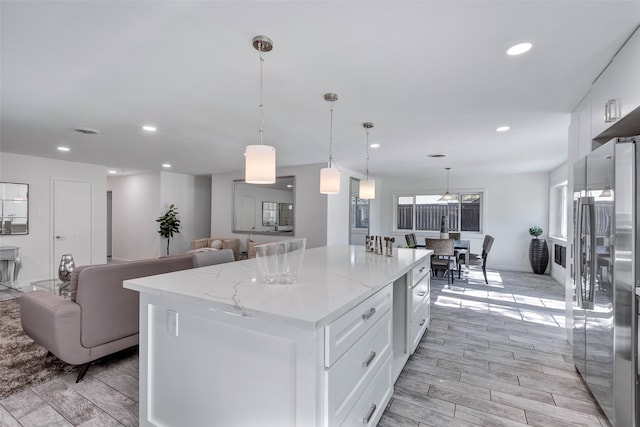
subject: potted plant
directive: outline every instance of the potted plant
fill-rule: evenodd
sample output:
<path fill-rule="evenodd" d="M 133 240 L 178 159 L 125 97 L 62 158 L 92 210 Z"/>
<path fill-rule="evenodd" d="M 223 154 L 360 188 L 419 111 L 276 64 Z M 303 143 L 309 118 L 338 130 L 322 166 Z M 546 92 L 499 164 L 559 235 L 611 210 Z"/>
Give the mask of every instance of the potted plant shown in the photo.
<path fill-rule="evenodd" d="M 529 228 L 529 234 L 534 237 L 531 240 L 529 248 L 529 261 L 534 273 L 539 274 L 544 274 L 548 264 L 549 256 L 547 244 L 546 240 L 537 238 L 543 233 L 542 228 L 536 225 Z"/>
<path fill-rule="evenodd" d="M 166 255 L 169 255 L 170 238 L 173 237 L 174 233 L 179 233 L 180 221 L 178 217 L 178 210 L 173 203 L 166 212 L 160 217 L 155 220 L 159 223 L 159 228 L 158 232 L 160 236 L 167 239 Z"/>

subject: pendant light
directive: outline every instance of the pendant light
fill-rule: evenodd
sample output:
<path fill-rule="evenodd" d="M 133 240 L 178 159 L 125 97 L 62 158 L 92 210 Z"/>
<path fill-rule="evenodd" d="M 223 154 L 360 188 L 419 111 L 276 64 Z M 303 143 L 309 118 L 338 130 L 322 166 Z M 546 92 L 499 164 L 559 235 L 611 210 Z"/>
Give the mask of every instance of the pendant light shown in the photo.
<path fill-rule="evenodd" d="M 336 168 L 332 168 L 333 159 L 332 156 L 332 139 L 333 117 L 333 111 L 334 103 L 339 99 L 336 93 L 327 93 L 323 95 L 326 102 L 331 102 L 330 115 L 330 134 L 328 167 L 320 169 L 320 194 L 339 194 L 340 190 L 340 171 Z"/>
<path fill-rule="evenodd" d="M 457 199 L 458 198 L 454 195 L 449 193 L 449 173 L 451 168 L 447 167 L 448 168 L 445 168 L 447 172 L 447 184 L 446 191 L 441 197 L 438 201 L 456 201 Z"/>
<path fill-rule="evenodd" d="M 272 184 L 276 182 L 276 152 L 275 147 L 263 144 L 263 127 L 264 121 L 262 95 L 263 93 L 263 52 L 268 52 L 272 50 L 273 44 L 270 38 L 266 36 L 260 35 L 254 37 L 252 41 L 254 48 L 260 52 L 260 95 L 259 99 L 260 119 L 261 117 L 259 131 L 260 139 L 260 144 L 246 146 L 245 155 L 245 182 L 255 184 Z"/>
<path fill-rule="evenodd" d="M 366 131 L 366 178 L 360 181 L 359 188 L 359 199 L 375 199 L 375 180 L 369 180 L 369 172 L 368 168 L 369 158 L 369 129 L 373 128 L 374 124 L 370 122 L 366 122 L 362 124 Z"/>

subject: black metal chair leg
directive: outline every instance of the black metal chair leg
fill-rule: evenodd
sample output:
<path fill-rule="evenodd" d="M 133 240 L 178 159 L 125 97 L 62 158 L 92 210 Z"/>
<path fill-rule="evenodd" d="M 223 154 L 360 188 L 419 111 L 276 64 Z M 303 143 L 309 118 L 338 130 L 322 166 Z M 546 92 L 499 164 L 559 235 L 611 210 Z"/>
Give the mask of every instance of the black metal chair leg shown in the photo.
<path fill-rule="evenodd" d="M 83 379 L 91 364 L 91 362 L 85 363 L 87 364 L 82 365 L 78 373 L 77 380 L 76 378 L 76 383 L 79 383 Z"/>
<path fill-rule="evenodd" d="M 488 284 L 487 276 L 486 271 L 486 267 L 484 263 L 483 262 L 482 269 L 485 280 L 485 283 Z"/>
<path fill-rule="evenodd" d="M 46 356 L 45 354 L 45 358 L 48 358 L 53 356 L 53 353 L 51 351 L 47 351 Z"/>

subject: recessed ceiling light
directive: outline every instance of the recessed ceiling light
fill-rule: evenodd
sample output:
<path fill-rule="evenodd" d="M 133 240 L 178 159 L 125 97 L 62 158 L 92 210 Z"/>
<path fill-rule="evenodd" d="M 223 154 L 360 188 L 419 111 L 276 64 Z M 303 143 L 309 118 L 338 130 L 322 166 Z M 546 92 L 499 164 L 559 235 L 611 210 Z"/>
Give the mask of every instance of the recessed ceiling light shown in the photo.
<path fill-rule="evenodd" d="M 444 154 L 428 154 L 427 157 L 434 158 L 443 158 L 447 156 Z"/>
<path fill-rule="evenodd" d="M 115 170 L 109 170 L 108 173 L 111 174 L 117 174 L 117 171 Z"/>
<path fill-rule="evenodd" d="M 370 143 L 370 148 L 379 148 L 380 146 L 380 144 L 378 143 L 372 143 L 371 145 Z"/>
<path fill-rule="evenodd" d="M 508 126 L 501 126 L 495 129 L 497 130 L 495 131 L 500 132 L 504 132 L 510 130 L 510 127 Z"/>
<path fill-rule="evenodd" d="M 519 55 L 524 53 L 528 51 L 532 48 L 532 44 L 527 42 L 523 43 L 517 44 L 511 47 L 507 50 L 507 54 L 511 56 Z"/>
<path fill-rule="evenodd" d="M 163 166 L 161 167 L 166 168 L 171 168 L 171 164 L 165 163 L 161 165 Z"/>
<path fill-rule="evenodd" d="M 146 125 L 142 126 L 142 128 L 144 131 L 151 132 L 156 132 L 157 130 L 157 128 L 153 126 L 149 125 Z"/>
<path fill-rule="evenodd" d="M 293 185 L 291 184 L 287 184 L 287 188 L 293 188 Z"/>
<path fill-rule="evenodd" d="M 70 151 L 70 148 L 68 147 L 62 146 L 58 146 L 57 148 L 59 151 L 68 152 Z"/>

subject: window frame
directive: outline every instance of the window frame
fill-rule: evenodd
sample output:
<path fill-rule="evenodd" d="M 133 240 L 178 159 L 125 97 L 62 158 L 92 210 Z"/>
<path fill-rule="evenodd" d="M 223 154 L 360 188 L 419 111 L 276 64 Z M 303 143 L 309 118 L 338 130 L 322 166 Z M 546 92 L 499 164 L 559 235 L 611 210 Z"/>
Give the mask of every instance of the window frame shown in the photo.
<path fill-rule="evenodd" d="M 395 233 L 436 233 L 440 230 L 416 230 L 416 211 L 415 206 L 416 196 L 440 196 L 444 193 L 437 191 L 416 191 L 414 192 L 399 192 L 393 194 L 392 231 Z M 480 194 L 479 222 L 480 231 L 459 231 L 462 233 L 474 235 L 481 235 L 484 233 L 485 225 L 484 221 L 485 215 L 487 193 L 486 189 L 468 189 L 464 190 L 450 190 L 451 194 L 456 194 L 458 201 L 458 228 L 460 228 L 461 214 L 461 195 L 468 194 Z M 412 229 L 400 229 L 397 227 L 398 223 L 398 200 L 402 197 L 413 197 L 413 206 Z"/>
<path fill-rule="evenodd" d="M 549 237 L 553 238 L 557 240 L 566 241 L 568 240 L 569 213 L 567 209 L 567 203 L 569 195 L 568 180 L 564 180 L 551 185 L 550 184 L 549 197 Z M 562 189 L 564 187 L 564 197 L 558 202 L 558 190 Z M 558 224 L 560 227 L 560 231 L 556 230 Z M 559 213 L 561 217 L 557 217 Z"/>

